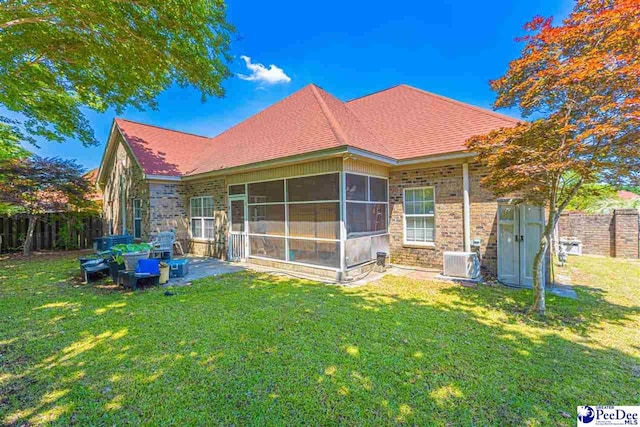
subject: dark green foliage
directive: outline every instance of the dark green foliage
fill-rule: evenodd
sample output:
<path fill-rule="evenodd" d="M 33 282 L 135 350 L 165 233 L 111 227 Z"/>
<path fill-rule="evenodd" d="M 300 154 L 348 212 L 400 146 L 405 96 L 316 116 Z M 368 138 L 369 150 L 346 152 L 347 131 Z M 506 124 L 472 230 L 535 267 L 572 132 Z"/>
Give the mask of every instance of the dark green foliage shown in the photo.
<path fill-rule="evenodd" d="M 226 21 L 226 6 L 223 0 L 67 0 L 61 1 L 5 0 L 0 2 L 0 105 L 15 113 L 11 118 L 0 116 L 0 158 L 17 150 L 17 142 L 34 142 L 37 136 L 53 141 L 75 138 L 86 145 L 97 144 L 93 131 L 82 109 L 87 108 L 100 112 L 113 107 L 119 114 L 128 105 L 141 109 L 147 106 L 155 107 L 155 97 L 171 85 L 192 86 L 201 92 L 203 98 L 225 94 L 220 82 L 231 75 L 227 67 L 230 38 L 233 29 Z"/>
<path fill-rule="evenodd" d="M 29 216 L 29 225 L 24 244 L 24 254 L 29 256 L 35 226 L 40 215 L 50 212 L 64 212 L 91 207 L 94 203 L 86 198 L 91 191 L 91 185 L 84 175 L 84 169 L 74 160 L 67 160 L 59 158 L 43 158 L 36 155 L 25 159 L 12 159 L 0 160 L 0 204 L 18 208 Z"/>
<path fill-rule="evenodd" d="M 88 206 L 92 203 L 85 198 L 91 192 L 91 185 L 83 175 L 85 171 L 76 161 L 58 158 L 44 158 L 36 156 L 21 160 L 10 160 L 0 161 L 0 202 L 9 205 L 19 207 L 29 215 L 37 215 L 47 212 L 64 211 Z"/>

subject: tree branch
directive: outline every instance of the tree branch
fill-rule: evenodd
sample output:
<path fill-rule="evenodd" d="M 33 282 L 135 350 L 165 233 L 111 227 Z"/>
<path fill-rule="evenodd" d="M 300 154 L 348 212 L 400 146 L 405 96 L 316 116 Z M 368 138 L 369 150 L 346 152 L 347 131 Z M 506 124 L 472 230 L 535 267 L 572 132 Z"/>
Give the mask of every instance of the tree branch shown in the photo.
<path fill-rule="evenodd" d="M 14 26 L 19 25 L 38 23 L 44 22 L 49 23 L 53 22 L 49 19 L 54 18 L 54 15 L 46 15 L 48 16 L 36 17 L 31 17 L 15 19 L 10 21 L 5 22 L 0 24 L 0 30 L 4 30 Z"/>
<path fill-rule="evenodd" d="M 580 178 L 578 181 L 571 190 L 567 196 L 564 201 L 563 200 L 558 208 L 559 213 L 563 211 L 572 199 L 577 193 L 577 192 L 582 185 L 583 183 L 583 178 Z"/>

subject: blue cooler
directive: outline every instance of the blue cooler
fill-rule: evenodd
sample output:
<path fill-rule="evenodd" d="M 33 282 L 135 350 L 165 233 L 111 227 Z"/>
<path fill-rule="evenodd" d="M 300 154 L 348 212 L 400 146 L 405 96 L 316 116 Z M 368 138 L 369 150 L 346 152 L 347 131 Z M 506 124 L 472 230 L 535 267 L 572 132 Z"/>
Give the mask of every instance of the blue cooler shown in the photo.
<path fill-rule="evenodd" d="M 159 259 L 139 259 L 135 272 L 138 273 L 143 273 L 151 275 L 160 275 L 159 266 Z"/>
<path fill-rule="evenodd" d="M 188 259 L 174 259 L 168 261 L 170 272 L 170 278 L 183 277 L 188 274 Z"/>

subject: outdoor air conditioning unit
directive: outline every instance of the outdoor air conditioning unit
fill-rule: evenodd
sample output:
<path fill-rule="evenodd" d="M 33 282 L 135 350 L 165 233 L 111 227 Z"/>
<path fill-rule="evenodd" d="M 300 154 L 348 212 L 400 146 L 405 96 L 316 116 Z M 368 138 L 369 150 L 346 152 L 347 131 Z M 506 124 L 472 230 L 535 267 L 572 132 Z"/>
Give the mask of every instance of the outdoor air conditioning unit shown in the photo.
<path fill-rule="evenodd" d="M 443 275 L 447 277 L 467 279 L 476 279 L 480 273 L 480 264 L 477 253 L 473 252 L 444 252 L 443 257 L 444 273 Z"/>

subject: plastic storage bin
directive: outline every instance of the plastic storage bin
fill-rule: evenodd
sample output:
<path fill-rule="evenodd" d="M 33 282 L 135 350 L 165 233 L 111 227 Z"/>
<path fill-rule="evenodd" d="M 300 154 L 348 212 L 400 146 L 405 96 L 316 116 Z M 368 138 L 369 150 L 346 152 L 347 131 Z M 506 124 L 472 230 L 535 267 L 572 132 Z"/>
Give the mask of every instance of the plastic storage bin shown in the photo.
<path fill-rule="evenodd" d="M 183 277 L 188 274 L 188 259 L 178 259 L 174 260 L 165 261 L 169 264 L 170 272 L 170 277 L 173 278 L 179 277 Z"/>
<path fill-rule="evenodd" d="M 140 259 L 135 270 L 136 273 L 147 273 L 153 275 L 160 274 L 159 263 L 159 259 Z"/>
<path fill-rule="evenodd" d="M 96 245 L 97 247 L 97 251 L 106 251 L 111 249 L 114 245 L 119 244 L 129 244 L 133 243 L 133 235 L 109 235 L 95 240 Z"/>

